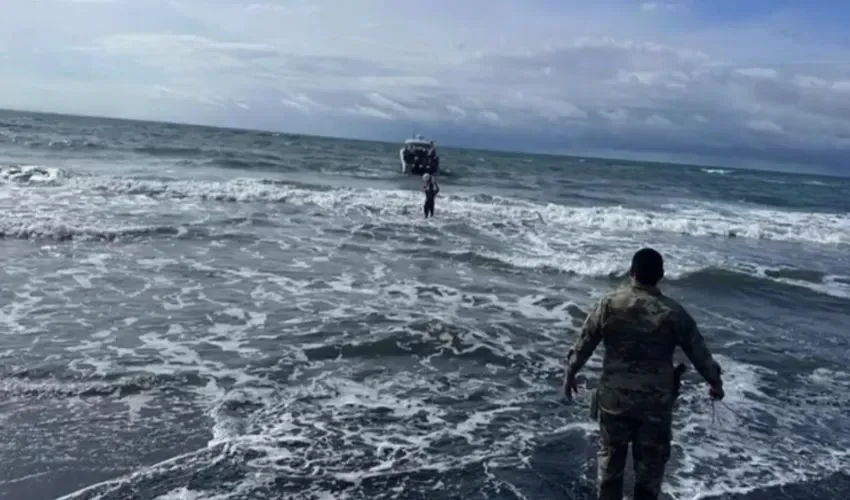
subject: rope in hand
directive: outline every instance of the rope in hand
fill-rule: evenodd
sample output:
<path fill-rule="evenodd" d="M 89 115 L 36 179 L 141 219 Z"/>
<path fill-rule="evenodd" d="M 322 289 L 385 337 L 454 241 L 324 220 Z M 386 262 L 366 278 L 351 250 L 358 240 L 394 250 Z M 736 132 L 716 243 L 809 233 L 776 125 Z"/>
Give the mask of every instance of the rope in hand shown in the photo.
<path fill-rule="evenodd" d="M 728 405 L 725 401 L 721 401 L 714 399 L 711 400 L 712 414 L 712 424 L 716 424 L 718 421 L 716 407 L 717 403 L 718 403 L 740 420 L 755 428 L 764 428 L 764 424 L 759 423 L 754 419 L 745 415 Z"/>
<path fill-rule="evenodd" d="M 560 481 L 554 479 L 547 474 L 545 474 L 536 470 L 533 465 L 532 465 L 526 461 L 526 465 L 529 470 L 545 483 L 549 483 L 561 489 L 570 500 L 576 500 L 576 493 L 572 491 Z"/>
<path fill-rule="evenodd" d="M 752 425 L 758 426 L 759 424 L 752 419 L 742 414 L 731 407 L 727 403 L 721 399 L 720 394 L 713 388 L 709 388 L 709 396 L 711 404 L 712 421 L 712 425 L 718 424 L 717 409 L 717 404 L 720 404 L 739 419 Z M 686 370 L 686 366 L 683 364 L 679 364 L 676 368 L 674 374 L 675 388 L 674 397 L 678 397 L 680 390 L 681 379 Z M 718 372 L 721 372 L 719 365 L 717 365 Z"/>
<path fill-rule="evenodd" d="M 746 424 L 751 428 L 769 432 L 769 430 L 765 429 L 765 425 L 753 418 L 743 414 L 739 411 L 736 410 L 727 404 L 712 387 L 709 391 L 709 396 L 711 401 L 712 415 L 712 424 L 716 424 L 718 421 L 716 407 L 718 403 L 740 420 Z"/>
<path fill-rule="evenodd" d="M 715 399 L 711 399 L 710 403 L 711 403 L 712 424 L 712 425 L 716 425 L 718 421 L 717 417 L 716 406 L 716 401 Z"/>

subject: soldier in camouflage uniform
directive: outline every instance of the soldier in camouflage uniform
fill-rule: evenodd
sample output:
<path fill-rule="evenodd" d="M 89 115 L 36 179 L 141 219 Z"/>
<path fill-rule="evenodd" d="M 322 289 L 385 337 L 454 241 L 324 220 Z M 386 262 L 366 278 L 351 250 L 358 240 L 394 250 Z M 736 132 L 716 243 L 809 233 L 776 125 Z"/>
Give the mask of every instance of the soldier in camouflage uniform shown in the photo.
<path fill-rule="evenodd" d="M 600 424 L 600 442 L 598 456 L 598 500 L 621 500 L 623 496 L 623 482 L 629 442 L 631 443 L 635 477 L 634 500 L 656 500 L 660 494 L 666 462 L 669 458 L 671 445 L 673 404 L 678 391 L 676 379 L 682 375 L 673 365 L 673 354 L 677 346 L 683 350 L 700 374 L 711 385 L 710 396 L 722 400 L 723 389 L 719 366 L 714 360 L 694 320 L 679 303 L 661 293 L 657 286 L 663 275 L 663 258 L 657 251 L 644 247 L 633 256 L 630 271 L 631 286 L 604 296 L 589 314 L 570 354 L 564 382 L 564 392 L 569 399 L 576 390 L 575 377 L 601 341 L 605 347 L 602 373 L 593 402 L 592 413 Z"/>

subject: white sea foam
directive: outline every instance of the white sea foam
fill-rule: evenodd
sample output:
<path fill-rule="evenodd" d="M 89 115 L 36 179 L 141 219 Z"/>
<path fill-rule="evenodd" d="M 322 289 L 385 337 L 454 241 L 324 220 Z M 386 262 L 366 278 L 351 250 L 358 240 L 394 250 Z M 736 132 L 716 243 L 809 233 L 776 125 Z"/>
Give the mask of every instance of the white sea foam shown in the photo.
<path fill-rule="evenodd" d="M 834 448 L 815 446 L 800 429 L 807 427 L 810 434 L 824 417 L 824 407 L 802 402 L 810 401 L 818 389 L 808 384 L 780 396 L 774 395 L 776 389 L 766 390 L 773 384 L 764 378 L 777 377 L 776 373 L 762 367 L 742 363 L 720 356 L 718 361 L 723 365 L 727 398 L 712 411 L 702 391 L 686 393 L 678 416 L 685 422 L 674 434 L 674 443 L 682 451 L 677 458 L 678 465 L 671 470 L 671 492 L 675 498 L 685 500 L 708 498 L 725 493 L 741 493 L 770 486 L 808 481 L 846 468 L 850 455 L 845 446 L 836 442 Z M 826 382 L 840 394 L 846 394 L 849 388 L 845 374 Z M 847 397 L 840 396 L 839 407 L 847 407 L 850 402 Z M 838 416 L 830 410 L 829 417 Z"/>
<path fill-rule="evenodd" d="M 56 167 L 49 167 L 38 165 L 2 165 L 0 168 L 0 185 L 10 183 L 42 185 L 56 183 L 68 177 L 68 173 L 66 171 Z"/>
<path fill-rule="evenodd" d="M 465 220 L 490 227 L 501 224 L 540 224 L 540 230 L 568 228 L 575 232 L 630 234 L 656 231 L 680 234 L 807 242 L 823 244 L 850 243 L 850 215 L 785 211 L 739 207 L 734 211 L 722 211 L 708 205 L 670 206 L 663 210 L 648 211 L 616 206 L 591 207 L 536 203 L 520 199 L 476 194 L 447 194 L 440 203 L 441 221 L 451 222 Z M 305 206 L 315 206 L 340 215 L 373 215 L 408 222 L 411 210 L 418 210 L 419 198 L 416 192 L 398 190 L 359 188 L 310 189 L 288 184 L 252 178 L 223 181 L 200 181 L 190 180 L 158 181 L 129 178 L 73 177 L 66 184 L 76 201 L 86 203 L 78 198 L 81 191 L 130 196 L 132 204 L 142 203 L 144 197 L 246 202 L 282 202 Z M 99 195 L 97 202 L 109 201 Z"/>
<path fill-rule="evenodd" d="M 676 236 L 705 237 L 794 242 L 832 246 L 850 244 L 850 214 L 795 212 L 700 203 L 661 206 L 653 211 L 614 206 L 588 207 L 537 203 L 526 200 L 468 193 L 448 194 L 440 201 L 440 217 L 435 223 L 450 239 L 453 226 L 460 224 L 474 228 L 482 236 L 491 238 L 497 245 L 471 250 L 483 257 L 521 268 L 548 268 L 589 276 L 619 275 L 629 254 L 636 246 Z M 418 211 L 418 195 L 411 191 L 359 188 L 310 188 L 253 178 L 226 181 L 198 180 L 159 181 L 95 176 L 69 176 L 60 191 L 24 193 L 19 185 L 0 189 L 0 207 L 7 209 L 7 216 L 0 220 L 0 232 L 8 237 L 66 239 L 121 239 L 161 235 L 186 236 L 245 233 L 238 224 L 229 223 L 228 228 L 213 228 L 208 223 L 225 222 L 230 214 L 251 213 L 247 207 L 228 208 L 226 204 L 209 205 L 208 201 L 277 203 L 281 207 L 298 206 L 310 216 L 338 215 L 337 224 L 355 225 L 370 221 L 415 231 L 421 222 L 410 217 Z M 679 242 L 665 250 L 669 257 L 668 277 L 674 278 L 710 267 L 727 268 L 746 273 L 753 272 L 753 263 L 736 261 L 724 248 L 709 250 L 695 239 L 692 246 Z M 781 277 L 773 279 L 845 298 L 850 292 L 846 277 L 829 271 L 821 284 Z M 186 214 L 182 224 L 164 223 L 165 214 Z M 756 262 L 755 274 L 763 278 L 770 264 Z M 456 255 L 470 251 L 467 242 L 448 251 Z M 56 206 L 58 210 L 45 210 L 45 204 Z M 274 219 L 285 222 L 291 215 Z"/>
<path fill-rule="evenodd" d="M 568 228 L 575 232 L 626 233 L 630 234 L 656 231 L 699 236 L 742 237 L 756 239 L 781 240 L 831 244 L 850 243 L 850 215 L 753 209 L 741 210 L 738 214 L 717 212 L 704 208 L 673 207 L 669 210 L 645 211 L 616 206 L 602 207 L 575 207 L 553 204 L 539 204 L 517 199 L 489 196 L 484 200 L 477 194 L 446 194 L 439 205 L 445 221 L 466 220 L 492 227 L 501 223 L 542 223 L 541 230 Z M 418 209 L 419 196 L 409 191 L 362 189 L 336 189 L 319 191 L 283 185 L 265 184 L 252 180 L 216 183 L 177 182 L 160 184 L 131 181 L 109 187 L 113 191 L 154 195 L 197 197 L 220 200 L 251 201 L 282 201 L 303 205 L 314 205 L 342 215 L 356 215 L 364 212 L 396 218 L 400 216 L 408 223 L 411 209 Z"/>
<path fill-rule="evenodd" d="M 275 477 L 311 478 L 312 486 L 292 498 L 312 498 L 333 491 L 336 498 L 356 498 L 358 494 L 327 485 L 327 481 L 342 481 L 353 488 L 368 478 L 426 471 L 449 471 L 475 462 L 517 467 L 526 462 L 542 433 L 557 434 L 569 429 L 595 434 L 595 427 L 586 421 L 572 422 L 557 417 L 547 422 L 529 418 L 528 398 L 539 398 L 553 387 L 533 384 L 518 392 L 500 384 L 446 373 L 448 386 L 410 372 L 398 372 L 361 379 L 351 365 L 331 363 L 315 371 L 309 380 L 273 389 L 245 389 L 226 395 L 223 401 L 252 402 L 259 409 L 246 416 L 215 413 L 217 432 L 210 446 L 225 446 L 231 455 L 235 450 L 253 450 L 255 456 L 247 465 L 252 472 L 240 486 L 247 491 Z M 768 370 L 720 356 L 719 360 L 726 370 L 727 390 L 726 405 L 718 408 L 719 421 L 715 423 L 702 390 L 687 389 L 676 421 L 675 444 L 678 448 L 668 472 L 667 490 L 676 500 L 693 500 L 731 492 L 745 492 L 754 488 L 810 480 L 847 466 L 846 443 L 836 436 L 835 448 L 815 445 L 794 428 L 823 417 L 824 406 L 812 404 L 795 408 L 795 412 L 782 411 L 788 404 L 764 391 L 766 377 L 775 375 Z M 463 399 L 490 388 L 490 409 L 459 413 L 434 401 L 434 397 Z M 820 371 L 814 383 L 831 385 L 830 389 L 846 391 L 847 374 L 825 378 Z M 790 396 L 811 399 L 812 386 L 804 385 Z M 148 474 L 164 473 L 174 462 L 151 467 Z M 194 467 L 202 464 L 186 460 L 181 467 Z M 214 498 L 239 498 L 235 492 Z M 836 407 L 829 415 L 837 418 L 842 409 Z M 180 489 L 168 495 L 191 494 Z"/>
<path fill-rule="evenodd" d="M 709 168 L 703 168 L 699 169 L 704 173 L 709 174 L 721 175 L 725 175 L 731 173 L 732 173 L 732 171 L 727 169 Z"/>
<path fill-rule="evenodd" d="M 0 320 L 18 356 L 37 355 L 34 336 L 74 360 L 61 363 L 76 379 L 117 377 L 133 368 L 165 382 L 140 384 L 139 394 L 118 398 L 127 420 L 101 424 L 101 432 L 112 426 L 158 424 L 149 412 L 180 403 L 198 405 L 212 419 L 208 448 L 122 477 L 115 484 L 204 466 L 245 452 L 248 473 L 231 494 L 185 489 L 160 492 L 160 498 L 233 498 L 276 477 L 317 479 L 292 498 L 344 497 L 366 478 L 458 469 L 471 464 L 522 466 L 545 439 L 568 430 L 593 435 L 593 426 L 582 412 L 551 411 L 569 334 L 589 302 L 604 286 L 568 287 L 562 275 L 524 272 L 518 280 L 494 270 L 500 263 L 514 270 L 548 268 L 592 277 L 619 276 L 633 248 L 658 238 L 668 242 L 671 279 L 714 267 L 762 276 L 780 264 L 722 251 L 732 233 L 743 239 L 794 242 L 833 250 L 848 243 L 847 216 L 699 205 L 641 210 L 622 207 L 573 207 L 471 193 L 448 193 L 439 205 L 440 217 L 426 224 L 418 221 L 419 194 L 400 190 L 314 188 L 251 179 L 231 181 L 158 181 L 72 176 L 44 189 L 11 183 L 0 186 L 1 229 L 8 236 L 35 238 L 58 234 L 112 234 L 134 227 L 204 227 L 211 237 L 228 231 L 255 236 L 245 241 L 184 241 L 137 245 L 49 245 L 10 258 L 2 272 L 16 283 L 14 301 L 0 308 Z M 741 486 L 807 479 L 843 466 L 850 443 L 842 435 L 820 440 L 797 431 L 803 424 L 820 433 L 835 427 L 849 407 L 847 400 L 821 401 L 823 390 L 848 392 L 846 374 L 815 371 L 783 393 L 771 386 L 775 372 L 726 357 L 728 407 L 717 408 L 726 425 L 713 425 L 703 393 L 688 389 L 677 422 L 677 455 L 670 469 L 670 488 L 676 499 L 698 498 L 701 493 L 741 490 Z M 23 380 L 0 386 L 8 394 L 72 395 L 101 385 Z M 808 284 L 834 296 L 847 291 L 841 277 Z M 179 374 L 194 382 L 173 383 L 174 397 L 155 389 Z M 73 400 L 88 416 L 107 409 Z M 83 424 L 63 427 L 69 435 L 83 436 Z M 587 374 L 598 373 L 599 353 L 589 363 Z M 328 480 L 346 483 L 342 490 L 327 486 Z M 770 278 L 801 286 L 802 279 Z M 806 402 L 788 413 L 789 400 Z"/>

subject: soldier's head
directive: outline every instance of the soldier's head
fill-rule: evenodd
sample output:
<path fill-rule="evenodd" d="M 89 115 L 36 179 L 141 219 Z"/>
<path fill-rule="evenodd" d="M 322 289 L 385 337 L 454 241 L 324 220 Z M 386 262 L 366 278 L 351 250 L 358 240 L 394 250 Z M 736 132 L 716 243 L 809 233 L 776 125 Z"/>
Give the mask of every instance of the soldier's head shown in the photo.
<path fill-rule="evenodd" d="M 663 277 L 664 273 L 663 264 L 663 259 L 660 253 L 653 249 L 647 247 L 639 250 L 634 254 L 631 263 L 629 274 L 633 281 L 639 284 L 647 286 L 656 286 Z"/>

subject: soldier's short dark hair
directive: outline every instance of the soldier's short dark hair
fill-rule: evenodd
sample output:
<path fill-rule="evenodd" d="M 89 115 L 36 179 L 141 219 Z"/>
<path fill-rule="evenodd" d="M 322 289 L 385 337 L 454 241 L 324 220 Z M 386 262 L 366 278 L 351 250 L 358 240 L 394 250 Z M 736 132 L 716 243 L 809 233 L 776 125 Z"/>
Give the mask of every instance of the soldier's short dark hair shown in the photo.
<path fill-rule="evenodd" d="M 643 248 L 634 253 L 631 263 L 630 273 L 638 283 L 649 286 L 655 286 L 662 278 L 664 274 L 663 263 L 663 258 L 659 252 L 651 248 Z"/>

